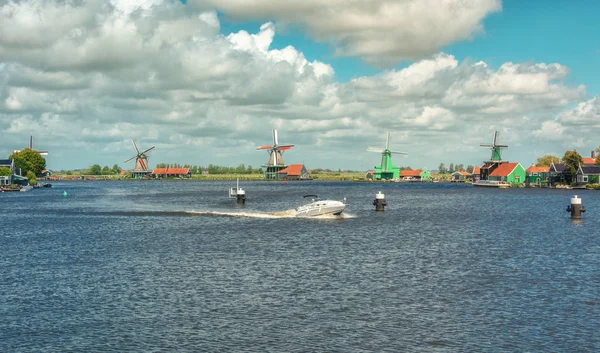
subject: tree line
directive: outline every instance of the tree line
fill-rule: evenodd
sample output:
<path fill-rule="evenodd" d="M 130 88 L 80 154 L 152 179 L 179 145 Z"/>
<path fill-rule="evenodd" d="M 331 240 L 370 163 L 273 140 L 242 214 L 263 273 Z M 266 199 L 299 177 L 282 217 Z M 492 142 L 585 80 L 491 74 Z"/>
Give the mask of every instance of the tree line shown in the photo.
<path fill-rule="evenodd" d="M 463 164 L 458 164 L 450 163 L 448 167 L 442 162 L 439 166 L 438 169 L 438 173 L 441 174 L 451 174 L 458 171 L 465 171 L 469 173 L 472 173 L 474 169 L 474 165 L 469 165 L 465 168 Z"/>
<path fill-rule="evenodd" d="M 244 163 L 234 167 L 222 166 L 210 164 L 206 166 L 185 164 L 183 165 L 176 163 L 158 163 L 155 168 L 190 168 L 191 174 L 203 174 L 205 170 L 209 174 L 263 174 L 263 168 L 253 168 L 250 164 L 246 167 Z"/>

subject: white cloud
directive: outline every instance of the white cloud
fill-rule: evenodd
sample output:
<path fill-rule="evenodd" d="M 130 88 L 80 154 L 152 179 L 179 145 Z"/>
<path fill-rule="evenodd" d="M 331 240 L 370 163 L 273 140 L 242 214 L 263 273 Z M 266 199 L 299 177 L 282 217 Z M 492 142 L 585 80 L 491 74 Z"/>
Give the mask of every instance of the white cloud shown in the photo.
<path fill-rule="evenodd" d="M 279 128 L 281 140 L 296 144 L 297 148 L 285 155 L 288 162 L 304 162 L 310 167 L 369 169 L 379 160 L 364 150 L 370 145 L 384 145 L 386 132 L 391 130 L 394 149 L 410 152 L 409 157 L 398 162 L 415 167 L 436 167 L 440 162 L 475 163 L 487 155 L 478 148 L 497 129 L 502 129 L 502 141 L 512 145 L 506 156 L 519 156 L 516 144 L 545 140 L 546 136 L 561 136 L 585 144 L 594 137 L 593 131 L 574 132 L 580 125 L 597 126 L 598 99 L 582 103 L 576 108 L 558 115 L 566 105 L 579 102 L 585 98 L 585 88 L 565 84 L 569 68 L 559 64 L 533 63 L 507 63 L 495 69 L 484 62 L 460 61 L 450 54 L 436 53 L 399 70 L 390 70 L 344 83 L 337 82 L 331 65 L 317 60 L 308 61 L 303 53 L 292 46 L 271 48 L 279 26 L 268 21 L 259 28 L 222 35 L 214 8 L 191 9 L 177 2 L 143 2 L 122 8 L 94 2 L 79 6 L 44 2 L 13 2 L 0 6 L 0 25 L 7 35 L 0 37 L 0 125 L 7 127 L 0 141 L 0 151 L 9 152 L 25 143 L 32 133 L 40 147 L 51 151 L 49 165 L 53 168 L 85 167 L 92 162 L 110 166 L 129 157 L 131 137 L 144 146 L 157 145 L 150 161 L 202 164 L 244 163 L 258 166 L 266 161 L 264 154 L 256 153 L 255 146 L 270 142 L 270 129 Z M 325 6 L 312 2 L 293 2 L 289 4 L 301 17 Z M 353 28 L 339 23 L 341 17 L 355 13 L 360 3 L 350 2 L 349 11 L 331 15 L 331 23 L 339 25 L 341 33 Z M 61 14 L 68 25 L 59 24 L 51 28 L 47 25 Z M 359 20 L 368 22 L 374 14 L 369 8 Z M 35 39 L 23 38 L 26 32 L 37 34 Z M 277 2 L 275 11 L 284 12 L 284 6 Z M 381 1 L 378 6 L 393 6 Z M 348 47 L 361 44 L 354 40 Z M 331 6 L 342 6 L 337 0 Z"/>
<path fill-rule="evenodd" d="M 537 137 L 547 140 L 554 141 L 562 141 L 564 138 L 565 127 L 559 123 L 555 121 L 544 121 L 541 125 L 540 129 L 533 131 L 532 134 Z"/>
<path fill-rule="evenodd" d="M 192 3 L 201 8 L 215 8 L 228 16 L 240 19 L 269 20 L 275 19 L 280 26 L 295 26 L 303 29 L 316 40 L 333 44 L 338 55 L 362 57 L 366 61 L 380 65 L 390 64 L 405 59 L 417 59 L 429 56 L 445 46 L 454 42 L 469 39 L 483 31 L 481 22 L 487 15 L 501 10 L 501 0 L 407 0 L 403 1 L 389 0 L 331 0 L 327 1 L 307 0 L 292 0 L 282 1 L 260 0 L 249 1 L 243 0 L 199 0 Z"/>

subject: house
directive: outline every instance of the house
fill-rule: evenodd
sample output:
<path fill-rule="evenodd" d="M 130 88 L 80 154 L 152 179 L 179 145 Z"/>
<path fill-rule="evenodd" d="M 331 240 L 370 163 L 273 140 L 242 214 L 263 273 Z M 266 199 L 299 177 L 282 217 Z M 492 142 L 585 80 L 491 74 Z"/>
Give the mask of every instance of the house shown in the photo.
<path fill-rule="evenodd" d="M 0 168 L 4 167 L 9 169 L 10 171 L 10 175 L 6 176 L 0 176 L 0 186 L 3 186 L 12 184 L 14 172 L 15 172 L 14 163 L 14 159 L 7 159 L 3 160 L 0 160 Z"/>
<path fill-rule="evenodd" d="M 580 165 L 577 171 L 576 176 L 577 184 L 596 184 L 600 183 L 600 166 L 593 164 L 586 164 L 584 165 Z"/>
<path fill-rule="evenodd" d="M 449 180 L 452 182 L 464 182 L 471 179 L 473 176 L 472 174 L 465 171 L 456 171 L 450 175 L 451 179 Z"/>
<path fill-rule="evenodd" d="M 152 175 L 156 178 L 176 177 L 177 178 L 190 178 L 191 176 L 191 172 L 190 168 L 155 168 L 152 173 Z"/>
<path fill-rule="evenodd" d="M 413 170 L 403 169 L 405 170 L 401 170 L 399 175 L 400 179 L 405 180 L 421 180 L 421 174 L 424 170 Z"/>
<path fill-rule="evenodd" d="M 488 180 L 493 181 L 501 181 L 509 183 L 524 183 L 526 174 L 525 170 L 520 163 L 515 163 L 505 162 L 499 164 L 488 176 Z"/>
<path fill-rule="evenodd" d="M 431 179 L 431 172 L 426 169 L 424 169 L 420 174 L 420 179 L 423 181 L 430 181 Z"/>
<path fill-rule="evenodd" d="M 292 164 L 287 167 L 278 171 L 278 179 L 297 180 L 306 180 L 311 179 L 310 175 L 309 175 L 307 170 L 303 164 Z"/>
<path fill-rule="evenodd" d="M 591 151 L 591 158 L 582 158 L 583 162 L 583 164 L 591 165 L 596 164 L 597 159 L 596 161 L 595 151 Z"/>
<path fill-rule="evenodd" d="M 476 166 L 473 168 L 472 175 L 472 181 L 475 182 L 480 180 L 480 177 L 481 171 L 480 167 Z"/>
<path fill-rule="evenodd" d="M 570 183 L 571 177 L 568 169 L 564 163 L 552 163 L 549 168 L 549 184 L 552 185 L 558 183 Z"/>
<path fill-rule="evenodd" d="M 540 186 L 543 184 L 548 184 L 550 175 L 550 166 L 540 167 L 532 165 L 526 171 L 525 182 L 527 186 L 534 185 Z"/>

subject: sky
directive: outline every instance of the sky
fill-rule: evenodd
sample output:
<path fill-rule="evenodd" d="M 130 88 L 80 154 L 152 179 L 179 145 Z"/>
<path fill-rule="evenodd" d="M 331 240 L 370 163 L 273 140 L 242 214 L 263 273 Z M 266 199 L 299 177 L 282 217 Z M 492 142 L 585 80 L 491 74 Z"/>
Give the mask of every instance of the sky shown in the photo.
<path fill-rule="evenodd" d="M 560 156 L 573 148 L 586 157 L 600 145 L 600 30 L 597 17 L 600 7 L 598 1 L 402 0 L 258 0 L 0 1 L 0 157 L 7 157 L 16 149 L 27 147 L 30 135 L 34 135 L 34 149 L 48 150 L 47 167 L 52 170 L 85 168 L 97 164 L 133 169 L 133 162 L 123 163 L 135 154 L 131 139 L 144 149 L 156 146 L 149 154 L 150 167 L 163 163 L 259 167 L 267 162 L 269 156 L 255 147 L 272 143 L 272 129 L 278 129 L 279 144 L 295 144 L 295 148 L 283 154 L 286 164 L 304 163 L 308 169 L 370 170 L 380 163 L 380 154 L 366 151 L 368 147 L 383 148 L 389 131 L 391 150 L 409 153 L 393 157 L 395 165 L 435 169 L 441 164 L 480 165 L 491 153 L 479 144 L 492 142 L 494 131 L 499 131 L 499 143 L 508 145 L 503 158 L 529 166 L 546 153 Z"/>

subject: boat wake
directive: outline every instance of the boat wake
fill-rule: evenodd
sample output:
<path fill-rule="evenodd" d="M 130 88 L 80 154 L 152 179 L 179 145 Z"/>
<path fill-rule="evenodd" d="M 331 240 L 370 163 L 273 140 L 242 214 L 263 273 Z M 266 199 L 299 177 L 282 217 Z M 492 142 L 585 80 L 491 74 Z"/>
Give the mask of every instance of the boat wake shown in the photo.
<path fill-rule="evenodd" d="M 197 215 L 216 216 L 232 217 L 249 218 L 277 219 L 282 218 L 292 218 L 296 217 L 296 211 L 293 209 L 288 209 L 290 210 L 275 212 L 268 213 L 254 212 L 232 212 L 210 211 L 188 211 L 189 214 Z"/>
<path fill-rule="evenodd" d="M 289 210 L 274 212 L 238 212 L 216 211 L 149 211 L 140 210 L 136 211 L 90 211 L 53 210 L 52 213 L 69 214 L 106 215 L 121 216 L 205 216 L 226 217 L 249 218 L 274 219 L 291 218 L 295 218 L 297 217 L 295 209 L 287 209 Z M 324 215 L 309 217 L 300 217 L 306 219 L 336 220 L 354 218 L 357 216 L 344 212 L 339 215 Z"/>

